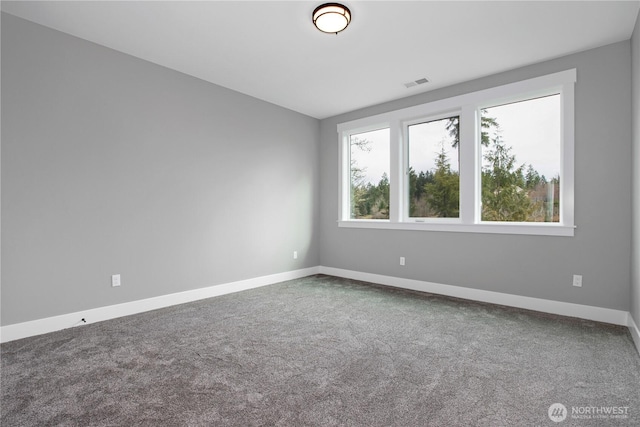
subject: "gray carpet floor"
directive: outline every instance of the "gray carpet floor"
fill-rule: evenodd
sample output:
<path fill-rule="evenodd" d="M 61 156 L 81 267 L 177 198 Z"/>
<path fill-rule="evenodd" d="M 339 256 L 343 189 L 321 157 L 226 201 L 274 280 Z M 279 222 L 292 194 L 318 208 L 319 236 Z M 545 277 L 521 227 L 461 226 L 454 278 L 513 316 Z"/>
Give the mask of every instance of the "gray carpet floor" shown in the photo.
<path fill-rule="evenodd" d="M 611 425 L 640 426 L 640 359 L 627 329 L 623 327 L 385 287 L 327 276 L 319 275 L 265 287 L 1 344 L 1 426 L 456 426 Z M 627 418 L 571 418 L 572 407 L 627 407 Z M 570 411 L 567 419 L 557 424 L 548 417 L 549 406 L 560 402 Z"/>

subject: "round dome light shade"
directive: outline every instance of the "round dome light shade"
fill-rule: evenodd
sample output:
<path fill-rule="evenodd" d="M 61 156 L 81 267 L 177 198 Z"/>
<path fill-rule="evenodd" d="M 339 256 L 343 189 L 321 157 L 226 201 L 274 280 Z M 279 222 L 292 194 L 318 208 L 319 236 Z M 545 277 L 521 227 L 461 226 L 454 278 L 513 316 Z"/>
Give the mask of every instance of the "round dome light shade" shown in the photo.
<path fill-rule="evenodd" d="M 327 33 L 337 33 L 344 30 L 349 24 L 351 20 L 350 10 L 346 7 L 337 3 L 326 3 L 316 8 L 313 13 L 313 24 L 321 31 Z"/>

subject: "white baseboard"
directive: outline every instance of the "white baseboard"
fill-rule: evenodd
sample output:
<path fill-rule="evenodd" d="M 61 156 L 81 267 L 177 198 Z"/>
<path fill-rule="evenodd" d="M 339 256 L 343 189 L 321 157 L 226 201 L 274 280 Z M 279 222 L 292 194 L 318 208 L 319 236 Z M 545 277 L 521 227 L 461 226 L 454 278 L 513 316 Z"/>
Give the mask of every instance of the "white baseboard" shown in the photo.
<path fill-rule="evenodd" d="M 436 283 L 321 266 L 270 275 L 213 286 L 114 305 L 4 326 L 0 327 L 0 342 L 6 342 L 78 326 L 85 324 L 80 319 L 85 319 L 87 324 L 139 313 L 264 286 L 317 274 L 323 274 L 363 281 L 401 288 L 520 308 L 625 326 L 629 327 L 636 347 L 640 353 L 640 330 L 629 312 L 623 311 L 556 301 Z"/>
<path fill-rule="evenodd" d="M 628 326 L 633 339 L 634 343 L 639 354 L 640 354 L 640 329 L 638 328 L 638 324 L 636 323 L 635 322 L 631 314 L 629 314 L 628 319 Z"/>
<path fill-rule="evenodd" d="M 92 309 L 5 326 L 0 327 L 0 342 L 7 342 L 19 339 L 56 331 L 86 324 L 93 323 L 189 302 L 269 285 L 308 276 L 319 273 L 319 266 L 270 275 L 192 290 L 119 304 Z M 81 322 L 84 317 L 86 323 Z"/>
<path fill-rule="evenodd" d="M 628 326 L 629 313 L 624 311 L 583 305 L 489 291 L 401 278 L 321 266 L 320 273 L 335 276 L 401 288 L 437 294 L 490 303 L 573 317 L 619 325 Z"/>

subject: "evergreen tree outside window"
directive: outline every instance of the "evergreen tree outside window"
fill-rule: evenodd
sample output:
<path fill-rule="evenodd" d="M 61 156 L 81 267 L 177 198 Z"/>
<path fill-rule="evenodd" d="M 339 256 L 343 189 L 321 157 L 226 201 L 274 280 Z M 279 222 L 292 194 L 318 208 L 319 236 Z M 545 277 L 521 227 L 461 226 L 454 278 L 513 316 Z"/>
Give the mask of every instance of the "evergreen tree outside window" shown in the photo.
<path fill-rule="evenodd" d="M 459 160 L 456 134 L 460 117 L 454 116 L 408 126 L 408 153 L 409 175 L 408 195 L 409 201 L 409 216 L 421 218 L 457 218 L 459 214 Z"/>

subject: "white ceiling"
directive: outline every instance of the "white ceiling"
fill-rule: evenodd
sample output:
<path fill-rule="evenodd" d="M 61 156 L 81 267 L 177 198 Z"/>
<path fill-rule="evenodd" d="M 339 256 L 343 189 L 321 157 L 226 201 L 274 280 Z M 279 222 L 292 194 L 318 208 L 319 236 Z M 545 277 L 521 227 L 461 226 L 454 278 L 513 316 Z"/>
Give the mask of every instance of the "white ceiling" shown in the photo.
<path fill-rule="evenodd" d="M 339 35 L 324 34 L 312 27 L 311 16 L 313 9 L 324 1 L 80 1 L 39 1 L 1 2 L 3 11 L 296 111 L 317 118 L 322 118 L 588 49 L 630 39 L 637 16 L 640 1 L 410 1 L 345 1 L 353 16 L 351 25 Z M 407 89 L 403 83 L 427 77 L 430 83 Z"/>

